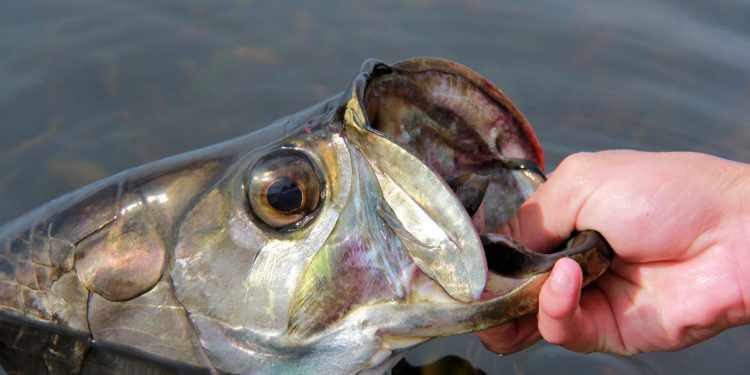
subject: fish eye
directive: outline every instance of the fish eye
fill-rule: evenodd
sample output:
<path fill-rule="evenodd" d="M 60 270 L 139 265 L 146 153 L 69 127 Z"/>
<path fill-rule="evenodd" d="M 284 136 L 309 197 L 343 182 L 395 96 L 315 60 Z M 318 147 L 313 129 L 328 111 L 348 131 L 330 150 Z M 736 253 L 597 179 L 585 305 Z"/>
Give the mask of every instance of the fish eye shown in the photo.
<path fill-rule="evenodd" d="M 295 229 L 304 224 L 310 216 L 318 208 L 321 198 L 321 182 L 315 169 L 309 159 L 299 152 L 287 150 L 283 150 L 272 154 L 262 159 L 252 168 L 248 177 L 248 198 L 251 211 L 259 219 L 269 226 L 278 229 Z"/>

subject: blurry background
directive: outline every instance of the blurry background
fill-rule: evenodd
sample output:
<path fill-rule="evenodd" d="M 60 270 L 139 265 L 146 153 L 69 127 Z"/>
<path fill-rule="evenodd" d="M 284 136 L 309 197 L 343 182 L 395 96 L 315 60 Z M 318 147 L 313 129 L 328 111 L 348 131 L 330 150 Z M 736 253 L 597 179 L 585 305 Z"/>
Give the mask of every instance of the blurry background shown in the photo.
<path fill-rule="evenodd" d="M 364 1 L 196 1 L 186 4 L 176 1 L 37 1 L 0 4 L 0 224 L 73 188 L 133 166 L 244 134 L 344 90 L 364 59 L 375 56 L 390 62 L 423 54 L 451 59 L 471 67 L 501 88 L 528 117 L 546 151 L 549 171 L 568 153 L 616 148 L 699 151 L 750 163 L 750 2 L 735 0 L 707 1 L 627 1 L 601 0 L 497 2 L 426 0 L 368 2 Z M 729 331 L 701 345 L 673 353 L 647 354 L 629 358 L 600 354 L 584 356 L 542 343 L 516 355 L 498 357 L 486 351 L 472 335 L 436 340 L 415 350 L 407 357 L 412 365 L 426 364 L 451 353 L 490 373 L 532 374 L 553 372 L 648 373 L 741 373 L 750 366 L 750 330 L 746 327 Z"/>

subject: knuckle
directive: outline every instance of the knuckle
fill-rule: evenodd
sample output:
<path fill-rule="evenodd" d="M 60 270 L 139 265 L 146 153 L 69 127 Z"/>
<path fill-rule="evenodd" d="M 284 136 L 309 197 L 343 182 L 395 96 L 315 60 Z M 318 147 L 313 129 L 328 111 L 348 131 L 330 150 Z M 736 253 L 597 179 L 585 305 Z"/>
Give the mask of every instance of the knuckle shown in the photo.
<path fill-rule="evenodd" d="M 575 173 L 580 170 L 589 167 L 592 163 L 595 158 L 594 153 L 586 152 L 577 152 L 566 157 L 559 165 L 555 173 L 570 174 Z"/>

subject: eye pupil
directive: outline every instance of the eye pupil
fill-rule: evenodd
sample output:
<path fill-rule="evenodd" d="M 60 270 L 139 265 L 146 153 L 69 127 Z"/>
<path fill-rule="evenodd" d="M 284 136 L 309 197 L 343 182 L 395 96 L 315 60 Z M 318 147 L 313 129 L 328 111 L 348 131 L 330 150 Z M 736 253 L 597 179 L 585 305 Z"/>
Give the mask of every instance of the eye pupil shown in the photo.
<path fill-rule="evenodd" d="M 302 193 L 298 185 L 291 181 L 286 179 L 279 179 L 270 185 L 267 191 L 267 199 L 270 206 L 279 211 L 284 212 L 291 212 L 301 207 L 303 198 Z"/>

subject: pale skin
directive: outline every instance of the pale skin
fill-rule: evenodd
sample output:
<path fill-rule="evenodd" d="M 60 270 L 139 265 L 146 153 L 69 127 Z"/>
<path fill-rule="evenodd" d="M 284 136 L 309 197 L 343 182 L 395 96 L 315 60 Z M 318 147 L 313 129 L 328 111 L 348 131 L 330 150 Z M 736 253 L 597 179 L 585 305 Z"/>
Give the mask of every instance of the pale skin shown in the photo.
<path fill-rule="evenodd" d="M 698 153 L 650 153 L 630 151 L 607 151 L 598 153 L 576 154 L 565 159 L 545 184 L 522 207 L 504 231 L 531 248 L 543 251 L 555 247 L 574 230 L 592 229 L 601 232 L 617 253 L 609 270 L 585 290 L 581 291 L 582 269 L 571 259 L 559 259 L 541 291 L 538 315 L 525 317 L 514 322 L 478 333 L 486 348 L 501 354 L 509 354 L 523 349 L 541 338 L 577 352 L 608 352 L 629 355 L 645 352 L 677 350 L 705 340 L 730 327 L 750 323 L 750 165 L 730 161 Z"/>

